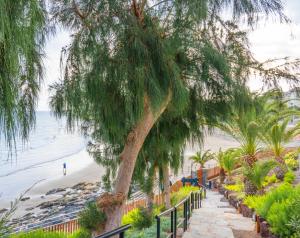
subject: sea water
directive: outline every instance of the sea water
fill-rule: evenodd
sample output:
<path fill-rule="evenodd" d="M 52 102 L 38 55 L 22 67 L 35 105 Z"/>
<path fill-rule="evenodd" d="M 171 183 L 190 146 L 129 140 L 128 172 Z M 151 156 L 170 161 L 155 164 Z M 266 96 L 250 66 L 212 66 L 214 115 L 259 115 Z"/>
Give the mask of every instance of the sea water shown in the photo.
<path fill-rule="evenodd" d="M 28 142 L 23 143 L 20 138 L 16 138 L 16 147 L 10 152 L 3 139 L 0 142 L 0 199 L 9 200 L 16 198 L 23 192 L 34 184 L 47 180 L 58 178 L 63 176 L 63 164 L 66 163 L 67 173 L 72 173 L 88 165 L 92 160 L 85 151 L 88 139 L 78 133 L 67 133 L 64 119 L 58 120 L 49 114 L 51 112 L 37 112 L 36 117 L 36 127 L 30 134 Z"/>

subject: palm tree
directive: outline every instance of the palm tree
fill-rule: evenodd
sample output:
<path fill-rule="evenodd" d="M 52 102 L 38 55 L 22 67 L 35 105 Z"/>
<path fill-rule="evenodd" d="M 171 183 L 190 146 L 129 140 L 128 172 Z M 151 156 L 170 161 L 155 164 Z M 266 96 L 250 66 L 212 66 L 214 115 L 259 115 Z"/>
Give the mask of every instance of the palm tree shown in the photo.
<path fill-rule="evenodd" d="M 232 181 L 232 173 L 235 168 L 237 163 L 240 156 L 241 151 L 238 149 L 228 149 L 224 154 L 222 160 L 222 166 L 227 174 L 227 179 L 226 183 L 231 183 Z"/>
<path fill-rule="evenodd" d="M 288 124 L 292 117 L 288 117 L 282 121 L 275 120 L 271 120 L 270 123 L 266 123 L 266 125 L 262 134 L 263 141 L 266 143 L 273 152 L 275 157 L 275 160 L 282 166 L 279 166 L 276 170 L 276 175 L 278 179 L 283 180 L 285 172 L 287 171 L 287 166 L 286 168 L 285 162 L 283 158 L 283 153 L 285 149 L 284 145 L 292 140 L 296 135 L 300 134 L 300 123 L 293 127 L 289 128 L 288 129 Z"/>
<path fill-rule="evenodd" d="M 188 158 L 193 161 L 191 167 L 194 164 L 199 164 L 201 168 L 204 168 L 205 163 L 210 160 L 214 159 L 214 155 L 212 154 L 210 150 L 206 150 L 202 152 L 202 151 L 197 152 L 196 154 Z"/>
<path fill-rule="evenodd" d="M 270 160 L 269 161 L 257 162 L 251 167 L 250 166 L 246 166 L 245 165 L 243 174 L 246 177 L 245 190 L 246 195 L 253 195 L 257 193 L 262 193 L 263 191 L 263 183 L 266 177 L 270 171 L 272 169 L 278 164 L 274 161 Z M 246 182 L 250 181 L 251 183 L 249 184 Z M 247 187 L 251 186 L 251 189 L 247 188 Z"/>

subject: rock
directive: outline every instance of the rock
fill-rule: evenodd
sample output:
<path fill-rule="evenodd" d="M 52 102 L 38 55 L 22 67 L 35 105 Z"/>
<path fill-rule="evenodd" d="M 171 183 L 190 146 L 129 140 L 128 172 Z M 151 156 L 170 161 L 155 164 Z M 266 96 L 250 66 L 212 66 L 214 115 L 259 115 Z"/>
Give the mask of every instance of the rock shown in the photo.
<path fill-rule="evenodd" d="M 25 201 L 30 199 L 30 197 L 24 197 L 19 200 L 21 201 Z"/>
<path fill-rule="evenodd" d="M 249 207 L 244 204 L 240 204 L 241 212 L 244 217 L 247 217 L 252 218 L 253 214 L 253 210 L 249 208 Z"/>
<path fill-rule="evenodd" d="M 57 193 L 66 191 L 66 189 L 64 188 L 57 188 L 55 189 L 50 190 L 45 194 L 48 195 L 49 195 Z"/>
<path fill-rule="evenodd" d="M 34 209 L 34 207 L 30 207 L 25 209 L 26 211 L 30 211 Z"/>
<path fill-rule="evenodd" d="M 0 214 L 7 212 L 9 210 L 6 208 L 4 208 L 0 210 Z"/>

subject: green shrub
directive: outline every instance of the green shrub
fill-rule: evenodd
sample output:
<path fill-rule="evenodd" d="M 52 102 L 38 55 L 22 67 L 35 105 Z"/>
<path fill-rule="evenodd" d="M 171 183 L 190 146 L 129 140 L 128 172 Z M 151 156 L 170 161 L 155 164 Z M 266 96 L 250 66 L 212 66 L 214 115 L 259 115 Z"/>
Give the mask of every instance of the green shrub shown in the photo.
<path fill-rule="evenodd" d="M 53 232 L 47 232 L 42 230 L 38 230 L 25 233 L 20 233 L 12 235 L 8 238 L 91 238 L 91 233 L 85 230 L 81 229 L 80 230 L 71 235 L 63 233 Z"/>
<path fill-rule="evenodd" d="M 264 201 L 266 197 L 265 195 L 261 196 L 256 196 L 257 195 L 253 196 L 246 196 L 244 200 L 243 201 L 244 204 L 248 206 L 248 207 L 256 210 L 263 205 Z"/>
<path fill-rule="evenodd" d="M 106 218 L 105 214 L 97 208 L 97 206 L 95 202 L 92 202 L 88 203 L 84 210 L 79 214 L 79 223 L 82 228 L 87 230 L 90 231 L 99 229 L 104 222 L 105 222 Z"/>
<path fill-rule="evenodd" d="M 294 173 L 290 171 L 289 171 L 285 174 L 284 178 L 284 182 L 286 183 L 290 183 L 289 184 L 293 183 L 293 181 L 294 181 L 296 177 Z"/>
<path fill-rule="evenodd" d="M 274 174 L 270 176 L 266 176 L 264 181 L 263 186 L 265 187 L 271 184 L 278 182 L 278 180 L 276 176 L 276 174 Z"/>
<path fill-rule="evenodd" d="M 46 232 L 42 230 L 38 230 L 34 231 L 25 233 L 20 233 L 13 235 L 10 236 L 10 238 L 67 238 L 67 235 L 62 233 L 52 232 Z"/>
<path fill-rule="evenodd" d="M 186 187 L 181 187 L 179 191 L 177 192 L 172 193 L 171 196 L 171 205 L 174 206 L 177 204 L 190 194 L 190 192 L 195 191 L 199 191 L 199 187 L 193 186 L 184 186 Z"/>
<path fill-rule="evenodd" d="M 297 160 L 293 159 L 286 159 L 285 162 L 289 169 L 292 170 L 297 170 L 299 166 L 299 162 Z"/>
<path fill-rule="evenodd" d="M 224 188 L 230 191 L 239 192 L 243 192 L 244 190 L 244 185 L 241 183 L 233 185 L 225 185 Z"/>
<path fill-rule="evenodd" d="M 285 183 L 272 190 L 266 194 L 262 196 L 248 196 L 243 202 L 251 208 L 255 209 L 258 214 L 262 217 L 266 219 L 271 226 L 271 230 L 280 237 L 297 237 L 296 234 L 299 233 L 300 223 L 296 219 L 300 213 L 300 187 L 294 187 L 287 183 Z"/>
<path fill-rule="evenodd" d="M 125 214 L 122 218 L 122 225 L 131 224 L 134 229 L 141 230 L 144 228 L 150 227 L 152 225 L 154 217 L 153 212 L 151 213 L 145 208 L 136 208 Z"/>
<path fill-rule="evenodd" d="M 88 231 L 84 229 L 81 229 L 79 230 L 73 234 L 67 237 L 68 238 L 91 238 L 91 233 Z"/>
<path fill-rule="evenodd" d="M 134 230 L 127 231 L 125 237 L 136 238 L 151 238 L 156 237 L 156 232 L 157 226 L 156 228 L 156 223 L 154 223 L 148 228 L 147 228 L 140 230 L 132 229 Z M 168 218 L 162 217 L 161 220 L 161 236 L 159 237 L 166 238 L 167 236 L 167 234 L 170 230 L 170 219 Z"/>
<path fill-rule="evenodd" d="M 295 170 L 299 167 L 299 163 L 297 159 L 299 153 L 298 152 L 298 151 L 294 152 L 291 152 L 287 153 L 284 157 L 285 162 L 289 169 L 294 170 Z"/>

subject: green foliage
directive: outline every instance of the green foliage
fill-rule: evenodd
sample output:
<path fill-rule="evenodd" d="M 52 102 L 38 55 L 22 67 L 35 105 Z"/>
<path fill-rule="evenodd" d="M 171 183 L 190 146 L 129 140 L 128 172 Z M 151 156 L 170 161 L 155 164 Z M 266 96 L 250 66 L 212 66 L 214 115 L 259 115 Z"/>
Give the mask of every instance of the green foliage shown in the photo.
<path fill-rule="evenodd" d="M 225 152 L 223 155 L 222 162 L 222 166 L 227 173 L 230 178 L 233 170 L 234 170 L 239 158 L 241 151 L 238 149 L 230 149 L 226 151 Z"/>
<path fill-rule="evenodd" d="M 266 177 L 272 168 L 273 169 L 276 165 L 277 164 L 276 162 L 271 160 L 271 161 L 256 162 L 252 167 L 248 166 L 246 166 L 244 167 L 244 171 L 243 173 L 246 178 L 258 189 L 256 190 L 260 190 L 263 188 L 264 182 Z"/>
<path fill-rule="evenodd" d="M 290 171 L 289 171 L 285 174 L 284 178 L 284 182 L 287 183 L 292 184 L 296 177 L 294 173 Z"/>
<path fill-rule="evenodd" d="M 153 222 L 154 217 L 154 213 L 153 212 L 149 212 L 146 208 L 136 208 L 125 214 L 122 218 L 122 225 L 131 224 L 134 229 L 141 230 L 145 228 L 147 228 L 151 226 Z"/>
<path fill-rule="evenodd" d="M 298 157 L 299 152 L 297 151 L 295 152 L 290 152 L 286 154 L 285 155 L 283 158 L 285 162 L 285 163 L 288 167 L 291 170 L 295 170 L 299 168 L 299 164 Z"/>
<path fill-rule="evenodd" d="M 230 191 L 232 191 L 240 193 L 244 191 L 244 185 L 241 183 L 237 183 L 239 184 L 229 185 L 225 185 L 224 188 Z"/>
<path fill-rule="evenodd" d="M 79 223 L 81 227 L 89 231 L 96 230 L 103 225 L 106 219 L 106 217 L 104 213 L 99 210 L 95 202 L 92 202 L 88 203 L 84 210 L 79 214 Z"/>
<path fill-rule="evenodd" d="M 299 167 L 299 161 L 291 158 L 287 158 L 289 159 L 285 159 L 285 163 L 288 167 L 290 170 L 297 170 Z"/>
<path fill-rule="evenodd" d="M 291 141 L 294 137 L 300 133 L 300 124 L 298 124 L 292 128 L 288 128 L 288 124 L 291 119 L 291 115 L 295 114 L 299 114 L 300 113 L 292 109 L 288 109 L 286 105 L 285 108 L 279 113 L 272 117 L 268 118 L 265 123 L 264 126 L 264 132 L 262 137 L 264 141 L 272 150 L 273 151 L 276 158 L 281 158 L 282 154 L 284 150 L 284 144 L 285 144 Z M 286 156 L 292 156 L 292 154 L 288 155 Z"/>
<path fill-rule="evenodd" d="M 67 238 L 91 238 L 91 233 L 88 231 L 84 229 L 80 229 L 73 234 L 68 236 Z"/>
<path fill-rule="evenodd" d="M 65 233 L 52 232 L 48 232 L 41 230 L 31 231 L 33 232 L 21 233 L 15 234 L 10 236 L 9 238 L 91 238 L 91 234 L 88 231 L 81 229 L 79 230 L 73 234 L 70 235 Z"/>
<path fill-rule="evenodd" d="M 157 226 L 156 228 L 156 223 L 153 223 L 151 227 L 140 230 L 131 230 L 126 232 L 126 236 L 130 237 L 131 238 L 151 238 L 156 237 L 156 232 Z M 170 230 L 170 219 L 165 217 L 162 217 L 161 220 L 161 236 L 162 238 L 166 238 L 167 236 L 167 234 Z"/>
<path fill-rule="evenodd" d="M 256 210 L 262 206 L 263 206 L 264 202 L 266 198 L 266 195 L 259 196 L 253 195 L 254 196 L 250 195 L 251 196 L 246 196 L 243 201 L 244 204 L 248 206 L 248 207 Z"/>
<path fill-rule="evenodd" d="M 276 176 L 276 174 L 274 174 L 270 176 L 266 176 L 263 183 L 263 187 L 265 187 L 271 184 L 278 182 L 278 180 Z"/>
<path fill-rule="evenodd" d="M 13 235 L 10 236 L 10 238 L 68 238 L 66 234 L 54 232 L 46 232 L 42 230 L 36 230 L 38 231 L 34 231 L 26 233 L 20 233 Z M 82 237 L 77 237 L 80 238 Z"/>
<path fill-rule="evenodd" d="M 185 187 L 181 187 L 179 191 L 177 192 L 172 193 L 171 196 L 171 205 L 174 206 L 184 199 L 185 198 L 193 191 L 199 191 L 199 187 L 191 186 L 183 186 Z"/>
<path fill-rule="evenodd" d="M 262 217 L 266 219 L 271 226 L 272 231 L 280 237 L 291 237 L 296 235 L 299 230 L 299 223 L 295 222 L 295 218 L 300 214 L 300 187 L 294 187 L 289 184 L 285 183 L 272 190 L 266 194 L 262 196 L 250 196 L 245 198 L 244 203 L 250 207 L 255 209 L 258 214 Z"/>
<path fill-rule="evenodd" d="M 276 70 L 276 78 L 258 62 L 253 58 L 249 49 L 246 33 L 240 31 L 233 21 L 223 21 L 218 10 L 231 6 L 228 1 L 215 4 L 214 1 L 199 0 L 181 1 L 138 1 L 120 0 L 90 1 L 81 0 L 77 1 L 52 1 L 51 12 L 55 19 L 72 32 L 72 41 L 69 47 L 64 48 L 63 61 L 63 80 L 51 86 L 52 95 L 50 105 L 56 116 L 67 116 L 68 128 L 74 129 L 79 120 L 90 134 L 93 142 L 88 149 L 98 161 L 110 169 L 110 175 L 113 176 L 120 161 L 116 158 L 121 152 L 125 144 L 127 136 L 141 119 L 146 109 L 150 108 L 158 121 L 161 114 L 168 118 L 163 121 L 175 125 L 179 122 L 187 130 L 195 130 L 205 123 L 213 124 L 229 114 L 229 104 L 241 99 L 245 86 L 245 82 L 250 75 L 249 64 L 254 71 L 259 71 L 263 77 L 276 79 L 281 77 L 283 70 Z M 234 16 L 239 18 L 239 12 L 245 13 L 255 23 L 253 16 L 259 12 L 267 15 L 271 12 L 282 16 L 282 4 L 271 4 L 276 0 L 268 0 L 268 6 L 254 0 L 247 4 L 250 8 L 243 5 L 234 10 Z M 202 139 L 198 134 L 186 133 L 192 139 Z M 163 133 L 165 142 L 170 138 Z M 284 73 L 285 78 L 289 78 L 290 74 Z M 160 135 L 160 130 L 153 130 Z"/>
<path fill-rule="evenodd" d="M 202 152 L 200 151 L 195 154 L 195 155 L 190 157 L 189 159 L 193 161 L 193 163 L 197 163 L 201 165 L 201 167 L 204 167 L 205 162 L 210 161 L 208 160 L 214 159 L 214 155 L 212 154 L 210 150 L 206 150 Z"/>
<path fill-rule="evenodd" d="M 46 33 L 46 24 L 47 20 L 45 3 L 44 1 L 28 0 L 13 1 L 9 0 L 1 0 L 0 3 L 0 93 L 0 133 L 11 148 L 14 142 L 15 136 L 20 136 L 24 139 L 27 139 L 30 129 L 33 128 L 35 120 L 35 108 L 37 103 L 39 87 L 43 76 L 41 59 L 43 54 L 43 47 L 45 43 Z"/>

